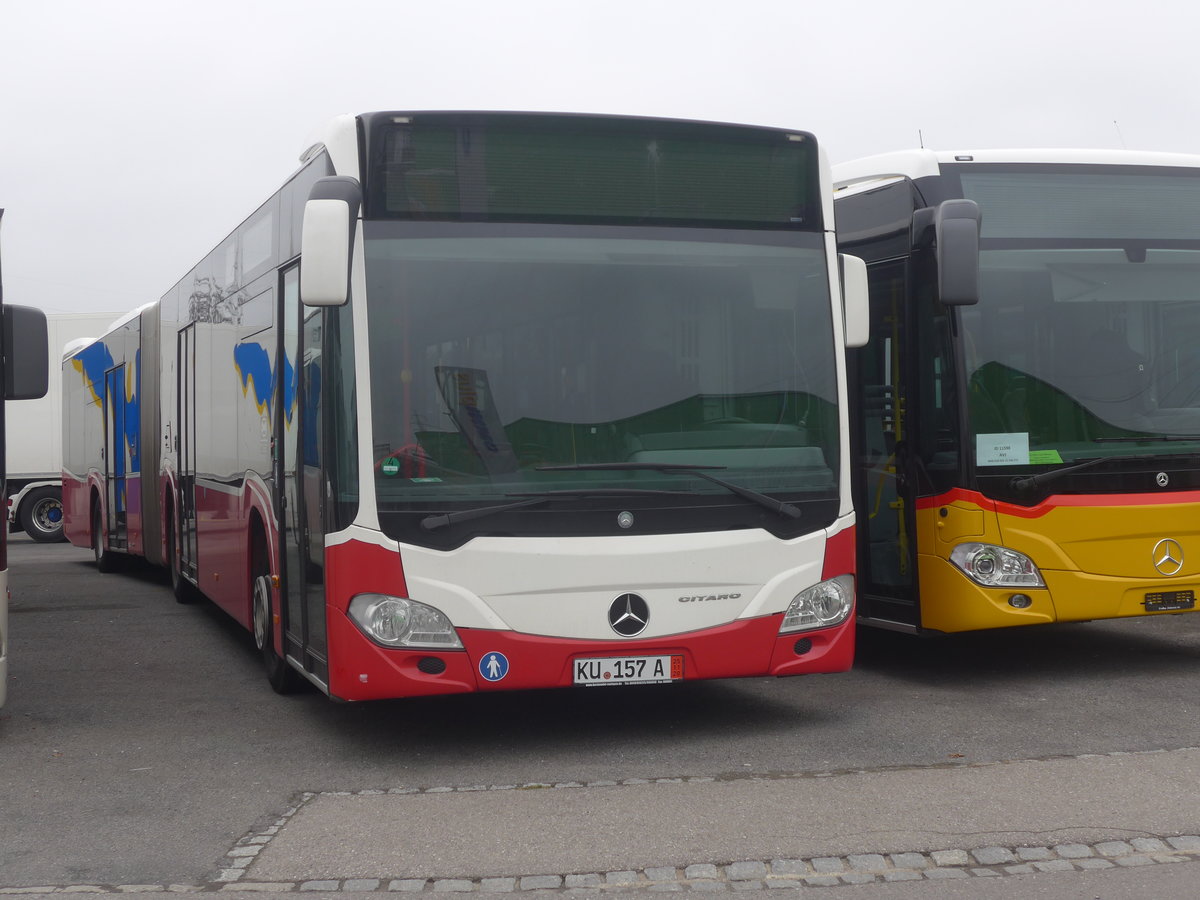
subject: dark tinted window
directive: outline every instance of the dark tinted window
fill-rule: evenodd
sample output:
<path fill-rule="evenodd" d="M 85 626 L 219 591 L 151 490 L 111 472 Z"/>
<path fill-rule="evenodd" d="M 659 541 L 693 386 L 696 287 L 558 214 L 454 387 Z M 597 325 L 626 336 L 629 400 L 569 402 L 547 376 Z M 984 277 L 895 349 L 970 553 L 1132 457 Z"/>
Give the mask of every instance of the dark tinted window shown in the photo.
<path fill-rule="evenodd" d="M 756 128 L 652 120 L 575 116 L 425 116 L 373 118 L 367 214 L 373 218 L 469 221 L 649 224 L 667 223 L 815 230 L 822 228 L 817 146 L 811 135 Z"/>
<path fill-rule="evenodd" d="M 907 180 L 899 180 L 878 188 L 837 198 L 835 212 L 839 249 L 858 255 L 870 262 L 907 255 L 911 244 L 911 224 L 915 205 L 912 183 Z"/>
<path fill-rule="evenodd" d="M 1056 166 L 1043 169 L 1027 165 L 1021 166 L 958 167 L 963 196 L 978 202 L 983 212 L 981 238 L 1105 240 L 1136 239 L 1140 241 L 1171 240 L 1200 240 L 1200 169 L 1164 169 L 1160 167 L 1118 170 L 1101 166 Z"/>

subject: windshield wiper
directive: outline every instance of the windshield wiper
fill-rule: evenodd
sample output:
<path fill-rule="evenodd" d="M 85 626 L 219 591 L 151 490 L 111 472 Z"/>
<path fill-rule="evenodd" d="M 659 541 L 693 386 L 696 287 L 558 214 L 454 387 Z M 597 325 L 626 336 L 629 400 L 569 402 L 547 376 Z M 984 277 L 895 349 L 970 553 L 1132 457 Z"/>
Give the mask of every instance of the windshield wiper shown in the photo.
<path fill-rule="evenodd" d="M 786 517 L 793 518 L 800 518 L 803 512 L 794 505 L 708 474 L 705 470 L 724 469 L 724 466 L 704 466 L 683 464 L 622 462 L 601 463 L 542 466 L 536 467 L 540 471 L 652 471 L 693 475 L 717 485 L 740 497 Z"/>
<path fill-rule="evenodd" d="M 426 530 L 432 530 L 460 522 L 484 517 L 497 513 L 547 503 L 549 498 L 543 497 L 536 497 L 528 499 L 492 506 L 475 508 L 430 515 L 420 520 L 420 527 Z"/>
<path fill-rule="evenodd" d="M 1134 455 L 1130 456 L 1107 456 L 1091 458 L 1075 464 L 1029 476 L 1015 477 L 1010 481 L 1010 487 L 1015 490 L 1022 491 L 1047 484 L 1065 475 L 1089 469 L 1106 462 L 1118 461 L 1142 461 L 1163 458 L 1156 455 Z"/>

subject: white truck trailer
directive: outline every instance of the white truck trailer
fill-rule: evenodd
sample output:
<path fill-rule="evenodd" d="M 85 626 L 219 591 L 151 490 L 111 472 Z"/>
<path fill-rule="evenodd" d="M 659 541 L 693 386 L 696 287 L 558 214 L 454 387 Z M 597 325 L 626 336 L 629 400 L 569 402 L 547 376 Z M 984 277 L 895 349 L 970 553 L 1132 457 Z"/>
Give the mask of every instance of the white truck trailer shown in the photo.
<path fill-rule="evenodd" d="M 112 312 L 47 314 L 49 357 L 48 390 L 44 398 L 10 405 L 7 411 L 7 494 L 9 531 L 23 530 L 38 542 L 63 541 L 62 526 L 61 477 L 62 461 L 62 354 L 66 345 L 104 333 L 121 314 Z"/>

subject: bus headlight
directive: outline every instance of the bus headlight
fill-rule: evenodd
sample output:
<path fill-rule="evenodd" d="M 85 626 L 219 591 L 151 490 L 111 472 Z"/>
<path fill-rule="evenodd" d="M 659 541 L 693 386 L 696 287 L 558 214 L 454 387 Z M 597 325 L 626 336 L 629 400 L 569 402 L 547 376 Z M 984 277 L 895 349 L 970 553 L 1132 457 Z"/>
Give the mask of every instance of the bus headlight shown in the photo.
<path fill-rule="evenodd" d="M 830 627 L 844 622 L 849 616 L 853 608 L 854 585 L 853 576 L 843 575 L 824 581 L 797 594 L 791 602 L 785 613 L 779 633 Z"/>
<path fill-rule="evenodd" d="M 1045 583 L 1037 567 L 1030 558 L 1019 552 L 1000 546 L 978 543 L 963 543 L 955 547 L 951 554 L 951 561 L 976 583 L 988 587 L 1045 587 Z"/>
<path fill-rule="evenodd" d="M 378 594 L 359 594 L 352 599 L 348 610 L 351 620 L 373 641 L 389 647 L 461 649 L 462 645 L 450 620 L 437 609 L 413 600 Z"/>

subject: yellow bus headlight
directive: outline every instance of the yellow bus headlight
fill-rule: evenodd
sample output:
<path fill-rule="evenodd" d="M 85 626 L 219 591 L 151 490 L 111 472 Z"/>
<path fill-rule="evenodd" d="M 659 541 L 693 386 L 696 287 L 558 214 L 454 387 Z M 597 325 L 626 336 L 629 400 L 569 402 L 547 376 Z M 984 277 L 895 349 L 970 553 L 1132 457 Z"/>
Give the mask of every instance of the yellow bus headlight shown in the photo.
<path fill-rule="evenodd" d="M 1045 587 L 1045 583 L 1037 567 L 1030 558 L 1021 553 L 1002 546 L 979 543 L 963 543 L 955 547 L 951 554 L 951 561 L 971 579 L 982 586 L 991 587 Z"/>

